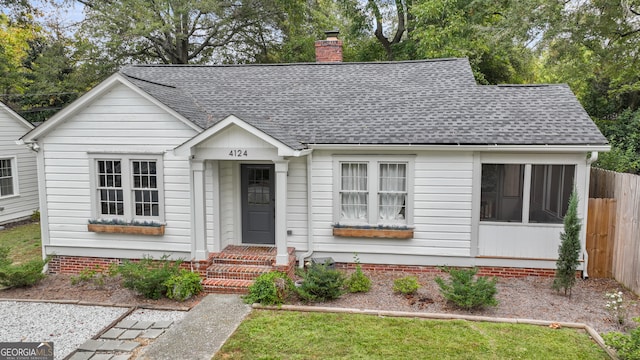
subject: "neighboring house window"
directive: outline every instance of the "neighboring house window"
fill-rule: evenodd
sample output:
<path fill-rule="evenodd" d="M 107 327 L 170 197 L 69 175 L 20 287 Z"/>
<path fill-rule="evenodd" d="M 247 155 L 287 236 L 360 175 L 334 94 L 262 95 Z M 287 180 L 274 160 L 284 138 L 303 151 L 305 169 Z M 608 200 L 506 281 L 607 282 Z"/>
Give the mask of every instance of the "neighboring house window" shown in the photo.
<path fill-rule="evenodd" d="M 338 213 L 337 221 L 344 224 L 397 225 L 407 224 L 410 189 L 408 178 L 409 166 L 409 161 L 373 160 L 363 157 L 365 160 L 349 161 L 338 161 L 339 181 L 337 192 Z"/>
<path fill-rule="evenodd" d="M 11 196 L 16 194 L 15 183 L 16 179 L 15 174 L 15 168 L 13 165 L 13 159 L 0 159 L 0 197 L 4 197 Z"/>
<path fill-rule="evenodd" d="M 547 165 L 513 164 L 482 164 L 480 221 L 548 223 L 561 223 L 567 210 L 569 197 L 573 189 L 575 172 L 575 165 Z M 528 204 L 528 212 L 523 220 L 523 204 Z M 530 191 L 525 193 L 525 185 L 529 185 Z M 524 176 L 529 171 L 530 176 Z"/>
<path fill-rule="evenodd" d="M 159 157 L 148 158 L 133 156 L 127 156 L 100 158 L 95 157 L 95 167 L 96 211 L 96 218 L 120 218 L 127 221 L 143 220 L 163 221 L 163 206 L 161 161 Z"/>

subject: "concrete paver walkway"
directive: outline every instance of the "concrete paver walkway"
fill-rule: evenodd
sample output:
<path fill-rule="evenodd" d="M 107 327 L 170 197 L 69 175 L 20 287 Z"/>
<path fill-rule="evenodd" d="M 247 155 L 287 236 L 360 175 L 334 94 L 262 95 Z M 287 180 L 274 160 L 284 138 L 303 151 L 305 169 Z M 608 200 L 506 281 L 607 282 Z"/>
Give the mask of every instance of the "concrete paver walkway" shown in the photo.
<path fill-rule="evenodd" d="M 170 328 L 161 336 L 145 348 L 140 358 L 154 360 L 190 359 L 194 360 L 203 359 L 209 360 L 215 354 L 243 320 L 251 312 L 251 307 L 243 302 L 239 295 L 211 294 L 206 297 L 186 315 L 184 319 Z"/>

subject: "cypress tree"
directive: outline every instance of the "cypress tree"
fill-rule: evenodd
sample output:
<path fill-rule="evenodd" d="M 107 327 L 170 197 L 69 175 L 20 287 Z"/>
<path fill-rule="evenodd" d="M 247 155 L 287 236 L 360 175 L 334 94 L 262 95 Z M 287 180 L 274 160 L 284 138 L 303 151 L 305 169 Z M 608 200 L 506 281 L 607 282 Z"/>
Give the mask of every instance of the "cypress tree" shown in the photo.
<path fill-rule="evenodd" d="M 556 272 L 552 288 L 558 291 L 563 290 L 566 297 L 568 291 L 571 296 L 571 290 L 576 281 L 576 271 L 579 264 L 579 259 L 581 247 L 579 236 L 581 228 L 581 220 L 577 217 L 578 196 L 574 188 L 569 201 L 568 209 L 564 219 L 564 231 L 560 234 L 561 243 L 559 247 L 559 254 L 556 266 Z"/>

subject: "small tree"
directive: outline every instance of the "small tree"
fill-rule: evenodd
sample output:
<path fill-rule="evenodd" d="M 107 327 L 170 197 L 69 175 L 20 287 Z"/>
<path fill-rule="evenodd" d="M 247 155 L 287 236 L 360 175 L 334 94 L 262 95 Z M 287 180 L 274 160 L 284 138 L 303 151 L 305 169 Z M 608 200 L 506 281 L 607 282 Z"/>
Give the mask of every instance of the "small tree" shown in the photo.
<path fill-rule="evenodd" d="M 559 256 L 556 265 L 556 270 L 555 277 L 552 288 L 558 291 L 563 290 L 566 297 L 568 291 L 571 296 L 571 290 L 576 281 L 576 271 L 579 264 L 579 258 L 581 247 L 579 236 L 581 228 L 581 220 L 577 217 L 578 197 L 577 193 L 574 189 L 569 200 L 568 210 L 564 218 L 564 231 L 560 234 L 561 243 L 559 247 Z"/>

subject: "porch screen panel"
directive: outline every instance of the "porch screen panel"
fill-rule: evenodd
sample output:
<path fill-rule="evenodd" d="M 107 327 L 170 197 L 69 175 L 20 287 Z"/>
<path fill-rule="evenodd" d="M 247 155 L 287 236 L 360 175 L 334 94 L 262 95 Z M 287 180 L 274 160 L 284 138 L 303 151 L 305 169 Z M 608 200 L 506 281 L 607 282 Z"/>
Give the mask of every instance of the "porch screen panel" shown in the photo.
<path fill-rule="evenodd" d="M 135 216 L 159 216 L 159 199 L 157 179 L 157 170 L 156 161 L 146 161 L 137 160 L 132 161 L 133 187 L 135 210 Z"/>
<path fill-rule="evenodd" d="M 396 221 L 405 219 L 407 195 L 406 164 L 400 163 L 381 163 L 379 173 L 379 190 L 378 194 L 379 202 L 379 220 L 385 221 L 394 220 Z"/>
<path fill-rule="evenodd" d="M 480 220 L 485 221 L 516 222 L 522 222 L 522 216 L 523 193 L 524 173 L 524 165 L 518 164 L 482 164 L 481 187 L 481 197 Z"/>
<path fill-rule="evenodd" d="M 122 175 L 121 160 L 97 160 L 98 170 L 98 192 L 100 205 L 99 208 L 101 215 L 124 215 L 124 204 L 122 184 Z"/>
<path fill-rule="evenodd" d="M 355 220 L 365 222 L 368 220 L 368 184 L 367 163 L 341 163 L 341 185 L 340 196 L 341 220 Z"/>
<path fill-rule="evenodd" d="M 539 223 L 562 223 L 565 214 L 568 208 L 568 203 L 574 184 L 575 165 L 532 165 L 532 180 L 531 189 L 529 221 Z"/>
<path fill-rule="evenodd" d="M 14 194 L 13 183 L 13 177 L 11 163 L 11 159 L 0 159 L 0 196 L 8 196 Z"/>

